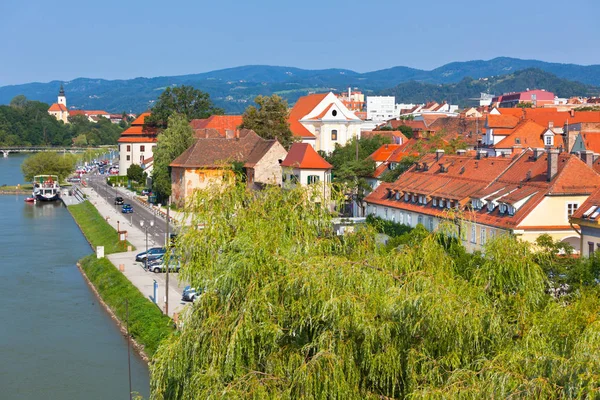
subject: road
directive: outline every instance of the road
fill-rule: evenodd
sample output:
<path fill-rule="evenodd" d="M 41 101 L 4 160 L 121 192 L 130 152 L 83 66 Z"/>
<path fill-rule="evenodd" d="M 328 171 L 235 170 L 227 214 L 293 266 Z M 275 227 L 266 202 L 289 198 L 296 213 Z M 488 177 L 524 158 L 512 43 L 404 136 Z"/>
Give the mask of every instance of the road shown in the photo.
<path fill-rule="evenodd" d="M 148 209 L 140 202 L 135 199 L 132 192 L 121 188 L 109 186 L 106 182 L 106 176 L 89 174 L 84 177 L 89 188 L 93 188 L 96 193 L 110 204 L 114 204 L 115 197 L 123 197 L 124 201 L 132 205 L 134 212 L 127 214 L 122 214 L 123 218 L 123 222 L 140 227 L 140 222 L 144 221 L 143 231 L 148 227 L 149 242 L 154 242 L 162 246 L 166 245 L 167 224 L 165 218 L 153 211 Z M 121 206 L 114 205 L 116 212 L 121 212 Z M 174 233 L 172 224 L 169 224 L 169 232 Z M 155 226 L 150 226 L 152 222 Z"/>

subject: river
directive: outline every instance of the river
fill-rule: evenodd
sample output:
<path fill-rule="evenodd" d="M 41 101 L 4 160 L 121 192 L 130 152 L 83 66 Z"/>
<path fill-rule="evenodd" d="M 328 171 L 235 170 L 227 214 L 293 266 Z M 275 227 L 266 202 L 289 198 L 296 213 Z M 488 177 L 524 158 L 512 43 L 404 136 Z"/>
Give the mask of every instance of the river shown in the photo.
<path fill-rule="evenodd" d="M 4 400 L 15 399 L 129 399 L 127 342 L 85 282 L 76 266 L 76 260 L 92 252 L 90 247 L 65 207 L 61 203 L 31 204 L 23 202 L 25 196 L 0 195 L 0 252 L 2 259 L 0 266 L 0 398 Z M 12 155 L 7 158 L 0 157 L 0 184 L 15 185 L 24 181 L 19 167 L 25 156 Z M 149 398 L 149 374 L 147 366 L 131 349 L 131 370 L 133 390 Z"/>

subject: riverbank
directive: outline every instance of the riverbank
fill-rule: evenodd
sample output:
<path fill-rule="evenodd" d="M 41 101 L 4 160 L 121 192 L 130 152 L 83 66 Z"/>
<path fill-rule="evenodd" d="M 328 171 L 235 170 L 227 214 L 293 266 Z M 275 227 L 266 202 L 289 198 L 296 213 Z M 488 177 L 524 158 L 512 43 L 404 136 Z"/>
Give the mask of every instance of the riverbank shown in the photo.
<path fill-rule="evenodd" d="M 126 333 L 127 313 L 125 303 L 126 298 L 129 302 L 129 330 L 136 349 L 141 356 L 147 361 L 152 358 L 161 341 L 168 337 L 174 329 L 172 320 L 161 312 L 157 305 L 152 302 L 107 258 L 97 259 L 94 253 L 79 260 L 78 265 L 84 277 L 103 305 L 119 326 L 122 331 Z M 106 255 L 113 254 L 126 251 L 130 243 L 119 243 L 116 230 L 110 225 L 106 221 L 94 206 L 88 200 L 78 205 L 67 207 L 70 213 L 93 249 L 97 246 L 104 246 Z"/>
<path fill-rule="evenodd" d="M 33 188 L 31 184 L 27 184 L 23 185 L 18 185 L 14 186 L 6 185 L 0 186 L 0 195 L 31 195 L 32 193 Z"/>

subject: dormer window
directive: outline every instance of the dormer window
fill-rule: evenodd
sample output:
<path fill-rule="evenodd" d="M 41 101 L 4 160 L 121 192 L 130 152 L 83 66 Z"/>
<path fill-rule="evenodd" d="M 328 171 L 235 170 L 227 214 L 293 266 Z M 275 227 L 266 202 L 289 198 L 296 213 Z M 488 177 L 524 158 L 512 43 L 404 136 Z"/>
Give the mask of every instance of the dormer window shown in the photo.
<path fill-rule="evenodd" d="M 400 192 L 396 192 L 396 193 L 395 197 L 397 201 L 400 200 L 401 197 Z"/>
<path fill-rule="evenodd" d="M 443 208 L 445 203 L 444 200 L 445 199 L 440 199 L 438 205 L 439 203 L 439 207 L 442 208 Z"/>
<path fill-rule="evenodd" d="M 495 207 L 495 206 L 494 202 L 490 200 L 490 201 L 487 202 L 487 208 L 489 212 L 493 211 Z"/>
<path fill-rule="evenodd" d="M 407 192 L 404 196 L 404 201 L 407 202 L 409 201 L 409 197 L 410 197 L 408 193 Z"/>
<path fill-rule="evenodd" d="M 544 134 L 543 137 L 544 145 L 547 146 L 554 146 L 554 134 L 551 130 L 547 130 Z"/>
<path fill-rule="evenodd" d="M 513 206 L 509 205 L 508 208 L 508 214 L 512 216 L 513 216 L 515 212 L 515 208 Z"/>
<path fill-rule="evenodd" d="M 417 200 L 417 196 L 413 194 L 412 197 L 412 201 L 414 204 Z"/>
<path fill-rule="evenodd" d="M 503 214 L 507 212 L 507 205 L 503 203 L 499 205 L 499 212 Z"/>
<path fill-rule="evenodd" d="M 437 198 L 433 198 L 432 203 L 432 204 L 435 208 L 437 205 Z"/>

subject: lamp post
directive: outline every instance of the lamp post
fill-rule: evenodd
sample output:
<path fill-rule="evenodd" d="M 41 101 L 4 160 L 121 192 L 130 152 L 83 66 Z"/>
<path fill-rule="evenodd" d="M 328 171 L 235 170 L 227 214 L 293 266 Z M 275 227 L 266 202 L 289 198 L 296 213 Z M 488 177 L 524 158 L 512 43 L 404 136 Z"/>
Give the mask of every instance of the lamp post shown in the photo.
<path fill-rule="evenodd" d="M 145 264 L 145 268 L 147 271 L 148 265 L 148 228 L 154 226 L 154 221 L 150 221 L 149 225 L 146 225 L 145 230 L 145 237 L 146 251 Z M 140 225 L 143 229 L 144 227 L 144 222 L 142 219 L 140 222 Z"/>

